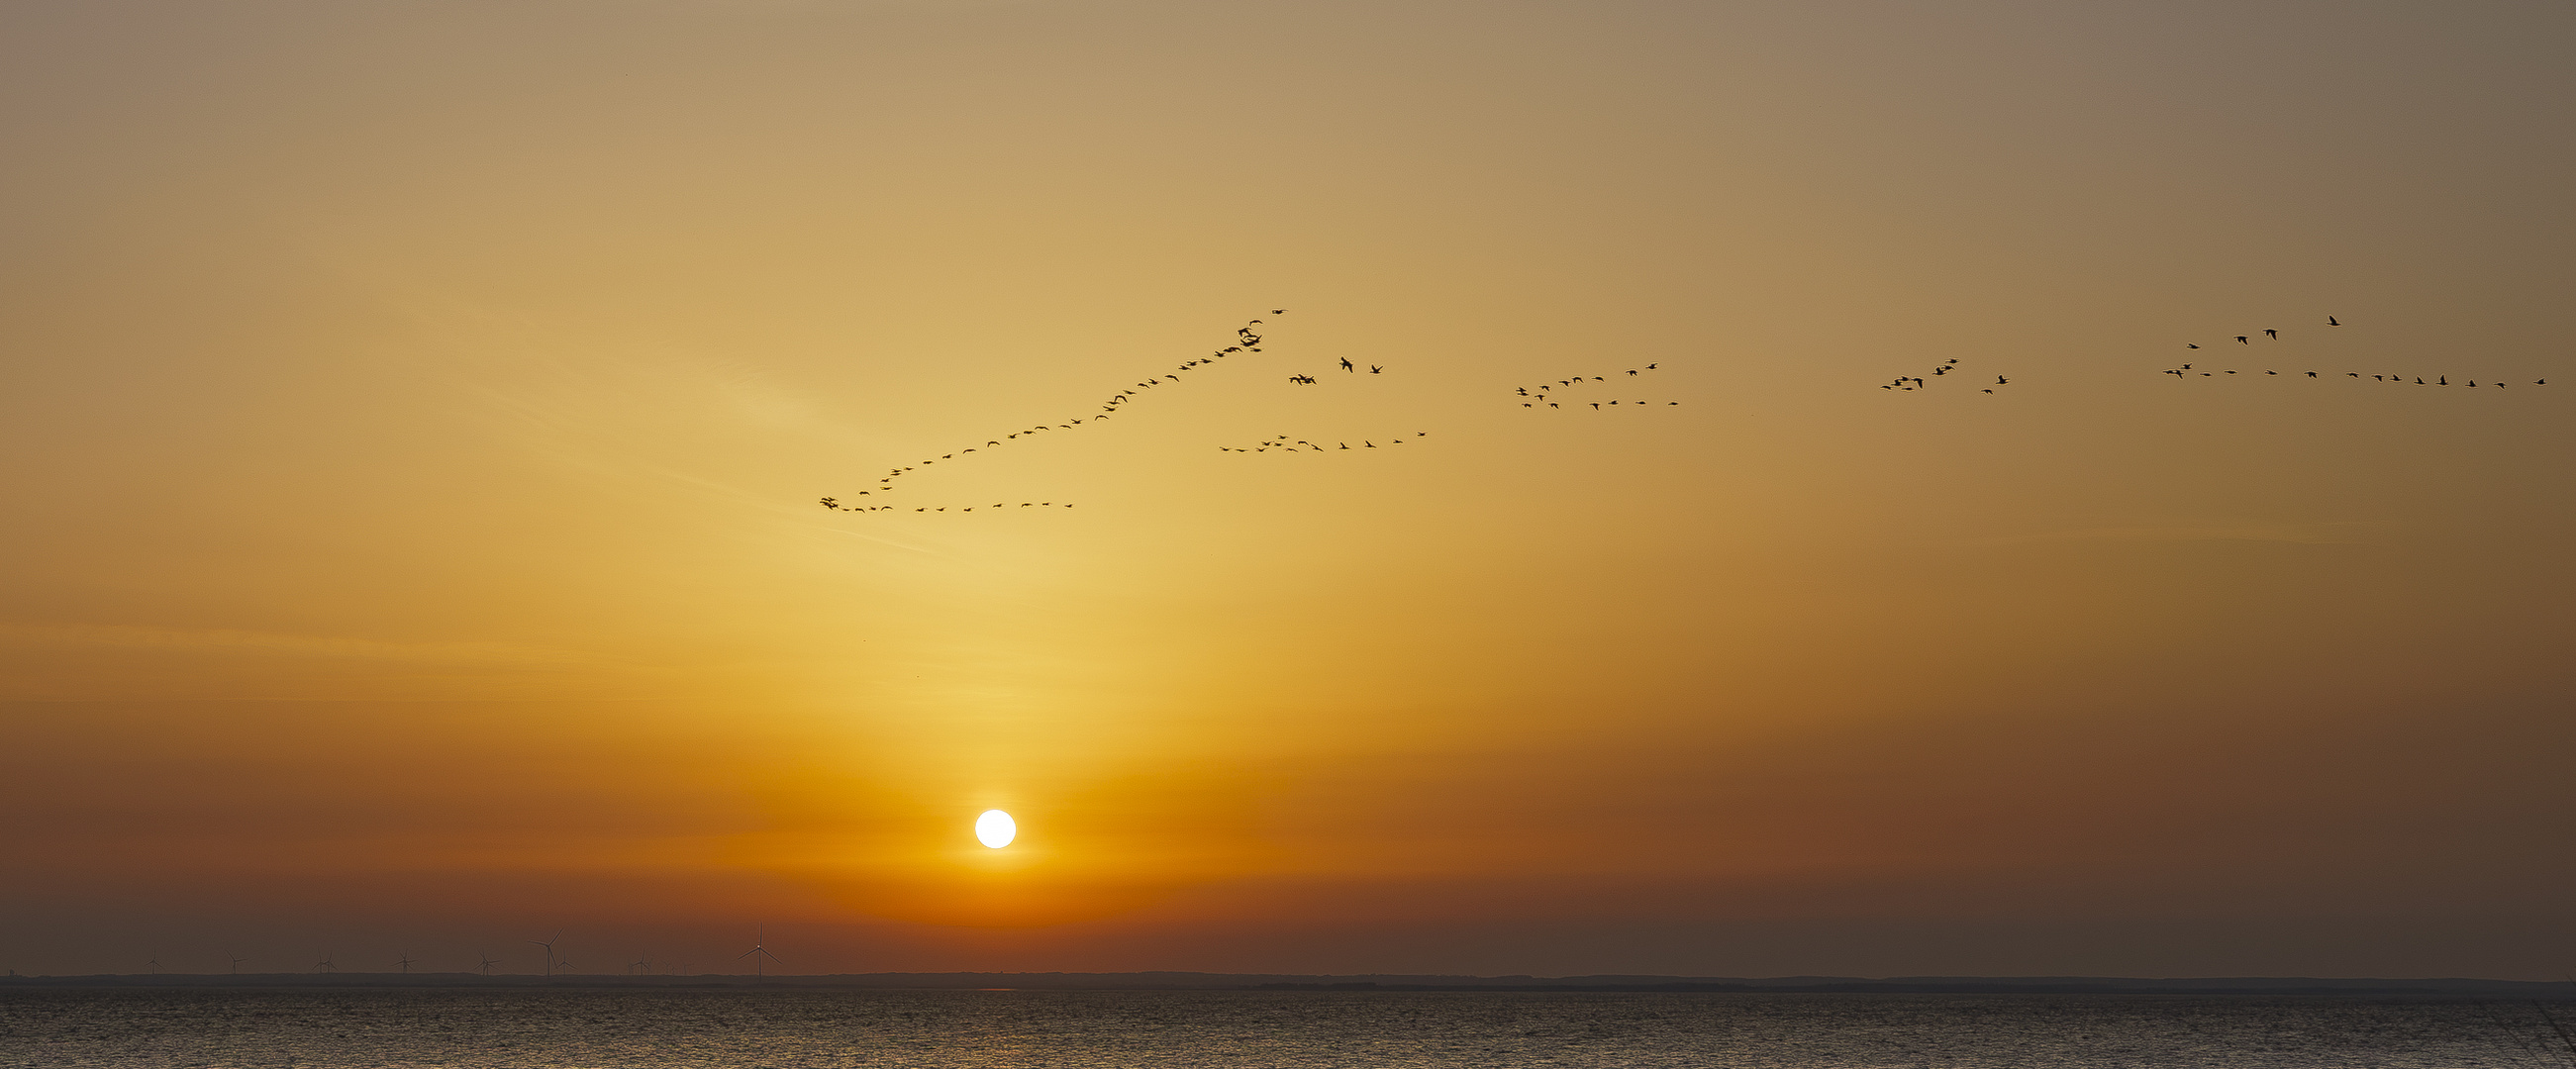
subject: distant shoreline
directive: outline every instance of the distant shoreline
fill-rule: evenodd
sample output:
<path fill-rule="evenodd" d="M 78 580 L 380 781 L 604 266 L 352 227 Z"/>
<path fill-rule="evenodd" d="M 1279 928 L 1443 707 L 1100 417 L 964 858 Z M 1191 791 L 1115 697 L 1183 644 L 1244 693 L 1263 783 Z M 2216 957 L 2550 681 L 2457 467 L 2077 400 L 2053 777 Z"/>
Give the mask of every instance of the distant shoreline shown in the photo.
<path fill-rule="evenodd" d="M 1175 972 L 1051 973 L 888 973 L 769 976 L 701 975 L 481 975 L 470 973 L 402 973 L 116 974 L 0 977 L 0 989 L 250 989 L 341 990 L 434 989 L 535 990 L 579 989 L 690 990 L 782 989 L 842 990 L 1238 991 L 1340 993 L 1400 992 L 1565 993 L 1956 994 L 2391 996 L 2565 1000 L 2576 996 L 2576 985 L 2568 982 L 2449 978 L 2412 979 L 2272 977 L 2192 978 L 2052 977 L 1806 977 L 1738 978 L 1626 975 L 1551 977 L 1511 976 L 1230 974 Z"/>

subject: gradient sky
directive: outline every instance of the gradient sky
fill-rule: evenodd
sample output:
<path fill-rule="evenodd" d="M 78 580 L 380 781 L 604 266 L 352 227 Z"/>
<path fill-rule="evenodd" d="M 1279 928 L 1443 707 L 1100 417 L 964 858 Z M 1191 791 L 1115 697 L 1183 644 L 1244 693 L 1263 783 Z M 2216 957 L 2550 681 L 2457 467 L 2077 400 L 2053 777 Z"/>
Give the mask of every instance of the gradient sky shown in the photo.
<path fill-rule="evenodd" d="M 2063 973 L 2561 976 L 2575 957 L 2576 759 L 2576 367 L 2568 343 L 2576 248 L 2576 10 L 2562 3 L 777 3 L 17 3 L 0 15 L 0 855 L 0 964 L 25 972 L 295 970 L 331 954 L 342 969 L 535 967 L 551 933 L 580 970 L 731 968 L 760 931 L 792 972 L 985 969 L 1777 974 Z M 1219 348 L 1256 316 L 1264 348 L 1145 393 L 1113 421 L 906 475 L 900 502 L 998 513 L 827 513 L 893 468 L 1092 412 L 1102 396 Z M 1614 392 L 1681 406 L 1523 410 L 1514 389 L 1655 365 Z M 1279 434 L 1384 447 L 1286 455 L 1219 451 Z M 1021 841 L 987 852 L 970 828 L 992 806 L 1019 816 Z M 1907 394 L 1878 387 L 1956 358 L 1961 373 Z"/>

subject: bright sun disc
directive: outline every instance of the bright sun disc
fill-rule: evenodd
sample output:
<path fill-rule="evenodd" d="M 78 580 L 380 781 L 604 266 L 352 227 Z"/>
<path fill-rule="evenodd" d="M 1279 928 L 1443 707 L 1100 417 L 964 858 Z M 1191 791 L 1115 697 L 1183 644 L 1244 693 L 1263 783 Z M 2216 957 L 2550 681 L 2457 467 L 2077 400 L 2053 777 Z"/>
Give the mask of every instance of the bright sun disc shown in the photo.
<path fill-rule="evenodd" d="M 975 826 L 976 837 L 985 847 L 997 849 L 1007 846 L 1015 837 L 1016 827 L 1014 820 L 1007 812 L 996 809 L 986 811 L 978 817 Z"/>

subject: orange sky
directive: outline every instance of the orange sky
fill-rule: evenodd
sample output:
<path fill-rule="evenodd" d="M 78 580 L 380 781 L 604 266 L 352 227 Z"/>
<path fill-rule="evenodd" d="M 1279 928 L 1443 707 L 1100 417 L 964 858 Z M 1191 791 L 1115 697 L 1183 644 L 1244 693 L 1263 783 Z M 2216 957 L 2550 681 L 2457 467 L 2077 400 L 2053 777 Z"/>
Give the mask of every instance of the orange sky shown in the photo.
<path fill-rule="evenodd" d="M 2559 975 L 2576 945 L 2567 911 L 2576 486 L 2568 332 L 2573 14 L 2540 5 L 1726 5 L 773 3 L 719 5 L 17 5 L 0 19 L 0 572 L 0 965 L 31 972 L 308 968 L 315 953 L 458 968 L 560 930 L 586 972 L 634 959 L 721 969 L 764 927 L 790 972 L 986 969 L 1489 972 Z M 982 450 L 1222 347 L 1258 316 L 1263 347 L 1140 393 L 1112 421 Z M 1516 392 L 1580 374 L 1620 408 L 1524 409 Z M 825 512 L 905 464 L 894 513 Z M 975 845 L 973 816 L 999 806 L 1021 821 L 1009 850 Z M 1278 435 L 1380 449 L 1221 452 Z M 1878 387 L 1959 360 L 1919 392 Z"/>

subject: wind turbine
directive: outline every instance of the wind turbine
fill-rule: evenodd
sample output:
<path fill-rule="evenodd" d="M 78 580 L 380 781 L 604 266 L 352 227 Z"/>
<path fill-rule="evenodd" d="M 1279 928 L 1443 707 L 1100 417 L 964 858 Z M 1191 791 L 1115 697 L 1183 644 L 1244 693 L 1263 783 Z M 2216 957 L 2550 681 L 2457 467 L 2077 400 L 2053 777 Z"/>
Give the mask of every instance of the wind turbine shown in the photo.
<path fill-rule="evenodd" d="M 481 961 L 480 968 L 482 975 L 489 976 L 492 968 L 500 962 L 496 959 L 490 958 L 486 955 L 477 954 Z"/>
<path fill-rule="evenodd" d="M 336 966 L 332 961 L 327 950 L 324 955 L 315 965 L 317 974 L 336 972 Z"/>
<path fill-rule="evenodd" d="M 407 975 L 409 965 L 413 963 L 412 959 L 409 959 L 406 953 L 402 958 L 395 963 L 400 968 L 403 973 Z"/>
<path fill-rule="evenodd" d="M 161 963 L 157 959 L 157 948 L 151 952 L 150 957 L 146 964 L 147 967 L 157 973 L 162 969 Z"/>
<path fill-rule="evenodd" d="M 639 972 L 650 975 L 651 964 L 648 957 L 640 953 L 638 960 L 628 965 L 627 970 L 630 974 Z"/>
<path fill-rule="evenodd" d="M 763 934 L 756 932 L 755 946 L 744 954 L 738 956 L 737 960 L 742 957 L 754 957 L 756 969 L 756 983 L 765 978 L 765 964 L 770 961 L 775 961 L 775 956 L 765 949 L 765 938 Z"/>
<path fill-rule="evenodd" d="M 251 959 L 246 956 L 230 956 L 230 971 L 232 975 L 238 975 L 238 966 L 242 963 Z"/>
<path fill-rule="evenodd" d="M 546 956 L 545 975 L 549 977 L 554 966 L 554 943 L 560 939 L 560 932 L 548 941 L 528 941 L 533 945 L 538 945 L 545 948 Z"/>

